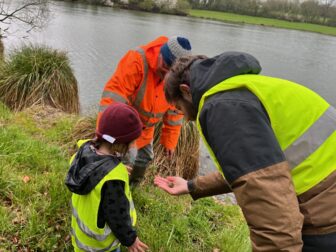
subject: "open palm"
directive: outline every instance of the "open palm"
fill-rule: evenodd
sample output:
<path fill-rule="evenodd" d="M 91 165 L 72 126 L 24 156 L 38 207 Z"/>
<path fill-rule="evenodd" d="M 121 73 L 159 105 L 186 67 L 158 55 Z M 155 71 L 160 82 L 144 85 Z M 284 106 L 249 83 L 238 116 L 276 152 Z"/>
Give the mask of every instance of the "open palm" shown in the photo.
<path fill-rule="evenodd" d="M 187 182 L 186 180 L 180 177 L 174 176 L 173 177 L 169 176 L 165 178 L 164 178 L 160 176 L 156 176 L 154 180 L 154 184 L 165 191 L 172 195 L 181 195 L 189 193 L 188 189 Z"/>

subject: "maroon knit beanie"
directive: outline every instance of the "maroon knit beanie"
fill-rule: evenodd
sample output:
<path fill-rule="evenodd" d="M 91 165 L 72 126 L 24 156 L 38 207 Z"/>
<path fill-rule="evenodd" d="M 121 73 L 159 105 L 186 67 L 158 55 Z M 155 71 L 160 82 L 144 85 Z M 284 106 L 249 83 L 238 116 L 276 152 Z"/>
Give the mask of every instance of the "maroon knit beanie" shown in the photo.
<path fill-rule="evenodd" d="M 140 136 L 142 129 L 142 123 L 139 116 L 137 111 L 129 105 L 122 103 L 116 102 L 106 108 L 101 117 L 99 123 L 96 134 L 99 139 L 103 139 L 111 143 L 119 143 L 128 144 L 136 139 Z"/>

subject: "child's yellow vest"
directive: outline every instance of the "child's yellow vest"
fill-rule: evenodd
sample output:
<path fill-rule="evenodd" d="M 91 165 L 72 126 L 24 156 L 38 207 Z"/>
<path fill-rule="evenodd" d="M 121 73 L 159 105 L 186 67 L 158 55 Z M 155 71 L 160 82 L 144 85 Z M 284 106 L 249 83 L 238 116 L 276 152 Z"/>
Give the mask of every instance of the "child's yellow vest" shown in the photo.
<path fill-rule="evenodd" d="M 102 229 L 97 227 L 98 212 L 101 199 L 101 190 L 105 182 L 111 180 L 120 180 L 125 182 L 125 194 L 130 204 L 130 214 L 133 226 L 136 224 L 136 213 L 133 202 L 129 186 L 129 179 L 126 167 L 121 162 L 107 174 L 96 186 L 91 192 L 85 195 L 72 194 L 72 216 L 71 227 L 72 241 L 75 251 L 111 251 L 119 247 L 120 243 L 116 238 L 107 224 Z M 83 141 L 79 141 L 79 146 L 86 142 L 82 140 Z M 72 158 L 70 162 L 74 159 Z"/>

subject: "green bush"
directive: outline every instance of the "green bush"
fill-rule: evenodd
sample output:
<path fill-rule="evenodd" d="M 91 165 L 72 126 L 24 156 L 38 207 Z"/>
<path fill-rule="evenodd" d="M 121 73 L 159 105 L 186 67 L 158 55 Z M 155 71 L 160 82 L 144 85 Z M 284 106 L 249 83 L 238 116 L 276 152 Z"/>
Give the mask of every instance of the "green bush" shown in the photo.
<path fill-rule="evenodd" d="M 155 8 L 155 4 L 153 0 L 145 0 L 139 4 L 139 7 L 143 10 L 147 11 L 151 11 Z"/>
<path fill-rule="evenodd" d="M 17 111 L 36 104 L 47 105 L 71 113 L 79 113 L 79 103 L 77 82 L 72 70 L 66 53 L 43 46 L 37 46 L 29 45 L 13 51 L 10 55 L 9 59 L 4 61 L 0 67 L 0 100 L 13 110 Z"/>
<path fill-rule="evenodd" d="M 191 7 L 190 3 L 186 0 L 178 0 L 176 4 L 176 10 L 178 14 L 183 14 L 187 15 L 188 14 L 190 9 L 191 9 Z"/>

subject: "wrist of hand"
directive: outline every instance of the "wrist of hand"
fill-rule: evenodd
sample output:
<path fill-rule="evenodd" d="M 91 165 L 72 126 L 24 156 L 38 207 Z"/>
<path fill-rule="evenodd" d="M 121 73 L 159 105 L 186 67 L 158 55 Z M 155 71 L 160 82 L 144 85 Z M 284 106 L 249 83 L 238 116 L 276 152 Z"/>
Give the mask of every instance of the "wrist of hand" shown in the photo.
<path fill-rule="evenodd" d="M 188 180 L 187 184 L 188 192 L 193 192 L 195 190 L 195 186 L 193 180 Z"/>

